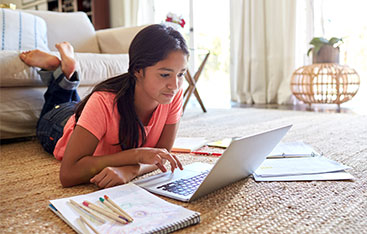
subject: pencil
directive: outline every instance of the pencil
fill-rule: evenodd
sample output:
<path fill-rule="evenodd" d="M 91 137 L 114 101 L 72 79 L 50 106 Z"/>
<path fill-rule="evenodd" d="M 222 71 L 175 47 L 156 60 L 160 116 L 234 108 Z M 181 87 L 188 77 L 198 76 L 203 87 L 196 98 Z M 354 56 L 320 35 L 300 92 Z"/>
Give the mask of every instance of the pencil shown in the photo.
<path fill-rule="evenodd" d="M 70 199 L 70 203 L 76 207 L 80 207 L 79 208 L 84 210 L 85 211 L 98 221 L 102 223 L 103 225 L 106 221 L 106 220 L 98 214 L 98 213 L 87 207 L 83 206 L 76 202 Z"/>
<path fill-rule="evenodd" d="M 82 216 L 79 217 L 81 221 L 88 225 L 96 234 L 99 234 L 99 232 L 95 229 L 91 223 Z"/>
<path fill-rule="evenodd" d="M 87 228 L 85 224 L 81 218 L 83 216 L 79 216 L 81 217 L 76 220 L 81 229 L 83 234 L 90 234 L 90 233 Z"/>
<path fill-rule="evenodd" d="M 118 215 L 120 215 L 125 218 L 126 221 L 131 222 L 133 221 L 131 220 L 129 220 L 127 216 L 126 218 L 126 215 L 116 208 L 110 203 L 103 198 L 101 196 L 99 199 L 103 205 L 104 204 L 107 207 L 112 211 Z"/>
<path fill-rule="evenodd" d="M 214 156 L 220 156 L 223 154 L 219 153 L 211 152 L 213 153 L 209 152 L 205 152 L 195 151 L 190 152 L 193 154 L 203 155 Z"/>
<path fill-rule="evenodd" d="M 80 216 L 82 216 L 89 219 L 90 217 L 94 222 L 97 221 L 99 223 L 103 224 L 106 222 L 103 220 L 99 220 L 98 217 L 95 216 L 83 209 L 78 206 L 75 205 L 71 203 L 69 203 L 70 206 L 80 214 Z"/>
<path fill-rule="evenodd" d="M 87 201 L 84 201 L 83 204 L 84 205 L 112 219 L 121 223 L 126 224 L 127 224 L 127 221 L 124 219 L 125 218 L 119 215 L 114 214 L 116 213 L 112 213 L 94 204 Z"/>
<path fill-rule="evenodd" d="M 127 213 L 119 206 L 111 199 L 106 195 L 104 195 L 105 200 L 115 207 L 124 214 L 127 219 L 131 222 L 134 220 L 131 216 Z"/>

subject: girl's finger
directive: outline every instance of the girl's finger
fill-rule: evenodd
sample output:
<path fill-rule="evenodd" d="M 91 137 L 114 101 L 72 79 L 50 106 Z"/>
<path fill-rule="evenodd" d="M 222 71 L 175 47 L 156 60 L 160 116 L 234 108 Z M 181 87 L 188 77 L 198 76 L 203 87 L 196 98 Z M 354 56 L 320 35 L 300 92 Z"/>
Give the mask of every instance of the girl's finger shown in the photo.
<path fill-rule="evenodd" d="M 164 154 L 164 158 L 165 158 L 170 162 L 171 166 L 171 170 L 173 173 L 176 167 L 177 169 L 177 163 L 175 159 L 173 158 L 171 154 L 167 153 Z"/>
<path fill-rule="evenodd" d="M 98 187 L 103 188 L 111 181 L 111 178 L 110 177 L 106 175 L 105 177 L 98 182 Z"/>
<path fill-rule="evenodd" d="M 90 183 L 94 183 L 96 179 L 95 180 L 95 176 L 90 179 Z"/>
<path fill-rule="evenodd" d="M 112 187 L 116 185 L 116 182 L 112 180 L 103 188 L 107 188 Z"/>
<path fill-rule="evenodd" d="M 92 178 L 90 180 L 91 183 L 95 183 L 96 184 L 105 177 L 106 173 L 104 168 L 103 170 Z"/>
<path fill-rule="evenodd" d="M 162 172 L 166 172 L 167 170 L 162 164 L 158 163 L 156 165 Z"/>
<path fill-rule="evenodd" d="M 171 154 L 173 158 L 174 156 L 175 161 L 176 160 L 178 166 L 182 171 L 183 169 L 183 167 L 181 163 L 178 159 L 176 155 L 172 154 Z"/>

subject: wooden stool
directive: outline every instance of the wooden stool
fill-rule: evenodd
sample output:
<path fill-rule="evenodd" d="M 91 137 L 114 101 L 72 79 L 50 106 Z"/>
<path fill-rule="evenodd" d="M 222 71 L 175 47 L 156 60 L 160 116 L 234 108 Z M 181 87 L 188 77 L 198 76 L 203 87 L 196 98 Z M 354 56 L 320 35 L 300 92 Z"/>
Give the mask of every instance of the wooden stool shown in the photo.
<path fill-rule="evenodd" d="M 200 66 L 193 77 L 188 69 L 186 73 L 185 74 L 185 78 L 187 81 L 189 85 L 187 89 L 185 90 L 184 95 L 184 100 L 183 111 L 184 111 L 193 92 L 201 107 L 204 112 L 207 112 L 205 107 L 203 103 L 196 87 L 196 84 L 206 63 L 210 54 L 210 51 L 206 53 L 205 57 Z"/>

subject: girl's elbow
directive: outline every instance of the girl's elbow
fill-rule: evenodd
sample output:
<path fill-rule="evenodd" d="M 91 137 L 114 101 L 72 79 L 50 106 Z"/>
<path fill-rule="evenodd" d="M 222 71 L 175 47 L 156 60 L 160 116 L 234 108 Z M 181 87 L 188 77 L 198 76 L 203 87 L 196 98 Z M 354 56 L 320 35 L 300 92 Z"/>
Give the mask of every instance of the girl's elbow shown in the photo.
<path fill-rule="evenodd" d="M 60 171 L 59 177 L 61 184 L 64 188 L 71 187 L 75 185 L 76 185 L 73 181 L 71 177 L 66 175 Z"/>
<path fill-rule="evenodd" d="M 68 184 L 67 178 L 66 180 L 65 176 L 62 176 L 61 172 L 59 177 L 61 184 L 64 188 L 72 186 L 70 184 L 69 182 Z"/>

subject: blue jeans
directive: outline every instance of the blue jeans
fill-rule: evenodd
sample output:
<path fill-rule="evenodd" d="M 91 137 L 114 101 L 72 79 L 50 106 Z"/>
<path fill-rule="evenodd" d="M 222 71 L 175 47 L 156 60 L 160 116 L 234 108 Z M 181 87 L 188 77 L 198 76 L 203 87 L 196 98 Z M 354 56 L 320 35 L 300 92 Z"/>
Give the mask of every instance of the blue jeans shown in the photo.
<path fill-rule="evenodd" d="M 76 90 L 80 81 L 77 72 L 74 72 L 73 76 L 69 79 L 66 78 L 61 70 L 60 66 L 54 71 L 46 71 L 42 70 L 38 72 L 40 75 L 43 82 L 48 85 L 48 88 L 44 95 L 45 102 L 42 109 L 39 120 L 38 120 L 36 133 L 39 140 L 44 149 L 49 153 L 52 154 L 57 142 L 63 136 L 63 129 L 68 119 L 74 112 L 75 106 L 81 100 Z"/>

